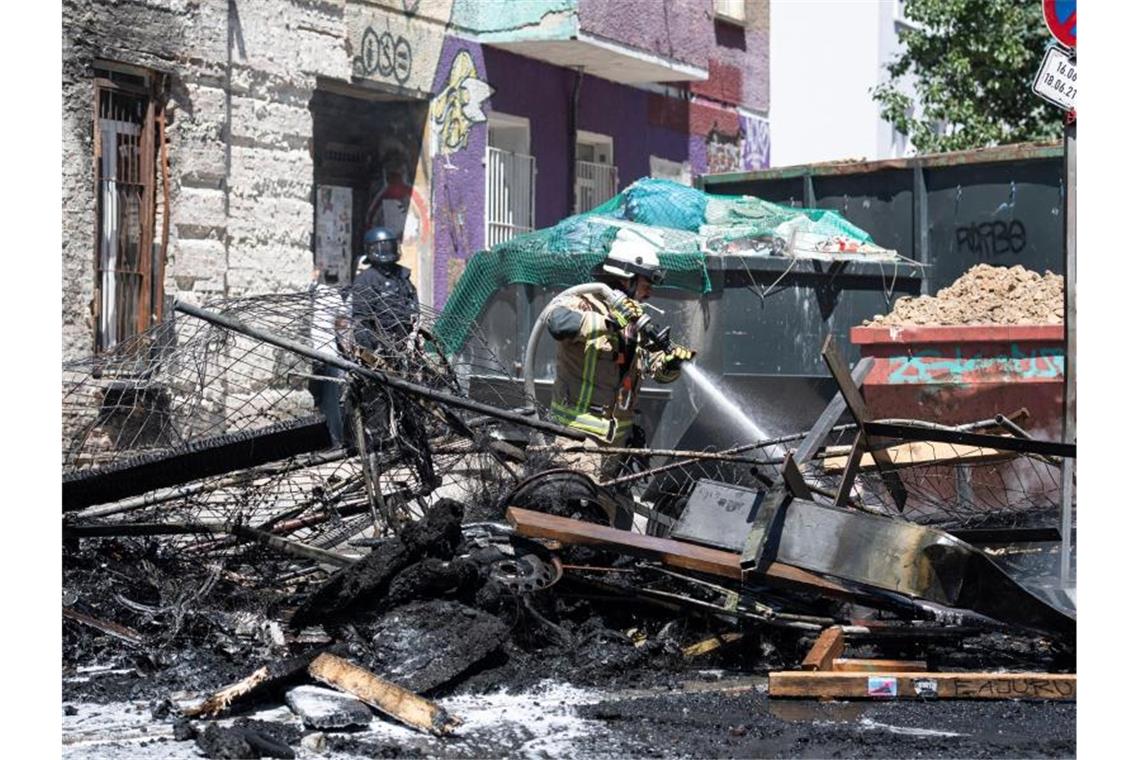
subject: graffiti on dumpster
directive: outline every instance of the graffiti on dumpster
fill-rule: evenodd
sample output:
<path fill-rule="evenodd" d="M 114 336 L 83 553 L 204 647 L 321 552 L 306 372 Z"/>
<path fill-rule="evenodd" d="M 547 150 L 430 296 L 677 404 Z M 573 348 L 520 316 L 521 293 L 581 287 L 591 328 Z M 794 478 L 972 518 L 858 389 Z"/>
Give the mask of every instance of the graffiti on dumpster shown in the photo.
<path fill-rule="evenodd" d="M 410 76 L 413 57 L 413 52 L 410 44 L 406 38 L 400 35 L 394 36 L 388 31 L 377 34 L 370 25 L 365 30 L 362 36 L 360 46 L 361 54 L 353 59 L 353 72 L 359 76 L 376 75 L 393 78 L 401 85 L 405 84 Z"/>
<path fill-rule="evenodd" d="M 1021 221 L 1016 219 L 1009 222 L 1000 221 L 977 223 L 956 227 L 955 236 L 958 251 L 968 250 L 971 254 L 983 258 L 991 258 L 1009 253 L 1018 254 L 1026 247 L 1026 229 Z"/>
<path fill-rule="evenodd" d="M 888 366 L 888 384 L 950 383 L 965 383 L 980 377 L 1016 377 L 1020 379 L 1050 380 L 1064 378 L 1064 352 L 1062 348 L 1045 348 L 1022 351 L 1017 343 L 1013 343 L 1008 354 L 986 357 L 976 355 L 971 357 L 965 356 L 960 348 L 955 350 L 955 356 L 946 356 L 944 351 L 935 349 L 919 351 L 908 357 L 891 359 Z"/>

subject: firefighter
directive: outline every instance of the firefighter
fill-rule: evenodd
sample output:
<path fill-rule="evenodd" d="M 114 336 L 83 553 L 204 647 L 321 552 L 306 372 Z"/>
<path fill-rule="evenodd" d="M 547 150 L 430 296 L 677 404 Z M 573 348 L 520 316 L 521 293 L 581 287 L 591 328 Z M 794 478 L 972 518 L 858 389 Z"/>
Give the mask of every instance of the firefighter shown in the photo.
<path fill-rule="evenodd" d="M 659 382 L 670 383 L 679 377 L 682 363 L 691 360 L 695 352 L 674 343 L 656 350 L 645 345 L 646 338 L 636 330 L 643 312 L 641 303 L 648 299 L 654 286 L 662 283 L 665 276 L 652 245 L 621 241 L 604 260 L 597 279 L 617 292 L 614 300 L 590 293 L 558 296 L 547 321 L 547 329 L 557 342 L 556 365 L 551 411 L 555 421 L 588 434 L 601 448 L 623 446 L 630 437 L 641 379 L 646 372 Z M 621 464 L 621 457 L 592 455 L 591 459 L 577 458 L 574 464 L 599 480 L 614 476 Z"/>

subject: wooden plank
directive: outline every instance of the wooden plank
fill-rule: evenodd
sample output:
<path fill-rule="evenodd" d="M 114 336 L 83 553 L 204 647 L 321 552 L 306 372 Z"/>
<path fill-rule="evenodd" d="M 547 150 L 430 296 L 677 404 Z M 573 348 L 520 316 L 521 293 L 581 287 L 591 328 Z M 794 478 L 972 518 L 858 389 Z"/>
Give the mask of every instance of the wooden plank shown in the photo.
<path fill-rule="evenodd" d="M 570 545 L 602 545 L 658 560 L 668 565 L 740 580 L 739 554 L 674 540 L 649 536 L 606 526 L 510 507 L 506 514 L 508 520 L 520 534 L 528 537 L 549 538 Z"/>
<path fill-rule="evenodd" d="M 743 634 L 738 632 L 726 632 L 726 633 L 715 635 L 684 648 L 682 651 L 684 657 L 689 658 L 696 657 L 714 651 L 724 645 L 738 641 L 743 638 Z"/>
<path fill-rule="evenodd" d="M 848 672 L 875 673 L 891 672 L 895 673 L 906 672 L 927 672 L 927 663 L 923 660 L 870 659 L 848 658 L 836 658 L 832 663 L 831 671 Z"/>
<path fill-rule="evenodd" d="M 339 657 L 323 652 L 310 665 L 308 671 L 313 678 L 355 697 L 410 727 L 438 735 L 450 735 L 462 722 L 448 713 L 444 708 Z"/>
<path fill-rule="evenodd" d="M 741 580 L 740 555 L 684 542 L 648 536 L 610 527 L 509 506 L 506 512 L 506 518 L 520 535 L 533 538 L 553 539 L 565 545 L 600 545 L 616 551 L 657 560 L 668 565 L 734 579 Z M 807 571 L 781 563 L 771 562 L 756 570 L 756 580 L 793 590 L 810 591 L 834 598 L 848 600 L 856 596 L 853 592 L 838 584 Z"/>
<path fill-rule="evenodd" d="M 68 607 L 62 607 L 62 613 L 64 617 L 134 645 L 141 645 L 145 643 L 144 637 L 137 631 L 132 628 L 116 623 L 96 618 L 77 611 Z"/>
<path fill-rule="evenodd" d="M 789 452 L 785 457 L 781 472 L 783 479 L 789 490 L 795 497 L 803 499 L 812 499 L 812 493 L 805 480 L 802 472 L 794 459 L 793 453 Z"/>
<path fill-rule="evenodd" d="M 834 504 L 841 507 L 846 505 L 859 468 L 857 463 L 862 460 L 864 451 L 866 447 L 866 436 L 861 430 L 857 436 L 843 468 L 843 475 L 837 489 Z"/>
<path fill-rule="evenodd" d="M 978 464 L 1006 460 L 1014 457 L 1013 453 L 990 448 L 933 442 L 911 442 L 890 447 L 884 450 L 895 468 L 918 464 L 945 464 L 949 465 L 961 463 Z M 823 464 L 824 473 L 834 473 L 843 471 L 850 457 L 851 447 L 827 447 Z M 864 453 L 860 460 L 859 471 L 870 469 L 876 466 L 872 454 Z"/>
<path fill-rule="evenodd" d="M 813 671 L 821 670 L 828 671 L 832 669 L 832 665 L 837 656 L 842 653 L 845 645 L 842 628 L 838 626 L 831 626 L 823 631 L 817 639 L 803 661 L 802 666 L 804 670 Z"/>
<path fill-rule="evenodd" d="M 801 466 L 812 460 L 833 428 L 847 408 L 842 392 L 837 392 L 811 429 L 805 438 L 797 448 L 794 456 L 796 463 Z M 856 388 L 860 387 L 863 381 L 869 373 L 874 363 L 874 357 L 863 357 L 851 371 L 852 380 Z"/>
<path fill-rule="evenodd" d="M 878 440 L 867 431 L 868 415 L 864 400 L 847 367 L 840 357 L 832 335 L 828 333 L 821 351 L 823 358 L 860 430 L 867 436 L 866 442 L 897 507 L 901 513 L 905 505 L 906 491 L 897 473 L 890 469 L 892 465 L 885 453 L 876 447 Z"/>
<path fill-rule="evenodd" d="M 765 551 L 768 538 L 769 530 L 781 508 L 785 505 L 789 497 L 785 487 L 780 483 L 776 483 L 767 491 L 747 536 L 741 555 L 741 571 L 746 574 L 755 569 L 760 562 Z"/>
<path fill-rule="evenodd" d="M 1076 699 L 1076 674 L 1024 673 L 976 673 L 886 672 L 873 674 L 829 671 L 782 671 L 769 674 L 769 693 L 771 697 L 826 698 L 855 699 L 1002 699 L 1072 701 Z"/>

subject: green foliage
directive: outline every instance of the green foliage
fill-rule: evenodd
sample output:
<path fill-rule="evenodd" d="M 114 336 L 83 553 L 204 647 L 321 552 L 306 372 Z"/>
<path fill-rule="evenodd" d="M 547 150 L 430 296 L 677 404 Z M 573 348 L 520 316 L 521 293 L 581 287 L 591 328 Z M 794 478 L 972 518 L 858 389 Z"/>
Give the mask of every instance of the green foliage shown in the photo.
<path fill-rule="evenodd" d="M 910 139 L 921 152 L 967 149 L 1020 142 L 1060 139 L 1063 113 L 1031 92 L 1031 84 L 1051 38 L 1043 21 L 1040 2 L 1029 0 L 907 0 L 904 7 L 907 18 L 919 26 L 902 28 L 899 35 L 905 51 L 887 66 L 891 80 L 874 88 L 873 98 L 879 103 L 882 117 Z M 917 97 L 913 99 L 904 92 L 903 81 L 912 76 Z M 921 109 L 920 119 L 911 115 Z"/>

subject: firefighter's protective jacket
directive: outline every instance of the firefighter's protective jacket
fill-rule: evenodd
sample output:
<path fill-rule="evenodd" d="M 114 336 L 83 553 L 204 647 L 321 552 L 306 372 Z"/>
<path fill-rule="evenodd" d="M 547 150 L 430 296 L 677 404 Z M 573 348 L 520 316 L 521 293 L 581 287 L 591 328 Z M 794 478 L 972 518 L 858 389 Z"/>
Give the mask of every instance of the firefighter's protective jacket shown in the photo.
<path fill-rule="evenodd" d="M 680 373 L 679 369 L 666 369 L 664 353 L 639 347 L 637 335 L 628 340 L 608 318 L 609 310 L 604 300 L 592 293 L 558 297 L 547 323 L 547 329 L 558 342 L 556 353 L 556 371 L 551 409 L 555 420 L 561 424 L 582 431 L 607 444 L 620 445 L 629 433 L 642 377 L 646 372 L 659 382 L 667 383 L 676 380 Z"/>

